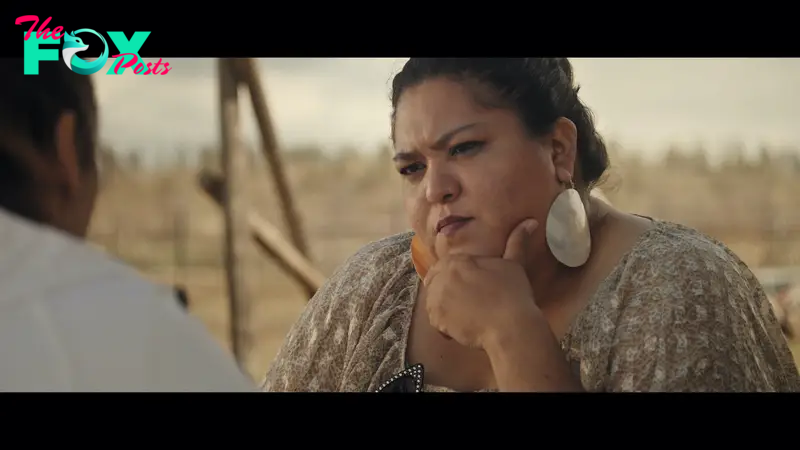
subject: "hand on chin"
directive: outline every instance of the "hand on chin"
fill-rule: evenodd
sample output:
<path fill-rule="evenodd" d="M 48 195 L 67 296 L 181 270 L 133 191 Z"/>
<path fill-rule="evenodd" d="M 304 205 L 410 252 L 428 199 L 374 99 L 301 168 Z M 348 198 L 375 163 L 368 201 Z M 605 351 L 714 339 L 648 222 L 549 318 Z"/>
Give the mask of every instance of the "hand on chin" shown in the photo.
<path fill-rule="evenodd" d="M 518 225 L 506 242 L 500 257 L 489 256 L 491 248 L 477 244 L 448 248 L 447 256 L 437 259 L 429 268 L 422 281 L 427 291 L 426 307 L 431 325 L 444 335 L 456 340 L 462 345 L 475 348 L 485 348 L 486 341 L 507 328 L 520 317 L 534 317 L 538 314 L 523 263 L 526 259 L 531 235 L 538 225 L 535 220 L 526 220 Z M 415 258 L 415 264 L 422 259 Z"/>
<path fill-rule="evenodd" d="M 451 237 L 439 236 L 436 240 L 436 253 L 437 257 L 469 256 L 484 257 L 501 258 L 505 250 L 505 239 L 501 238 L 493 239 L 494 236 L 500 234 L 491 232 L 481 233 L 465 233 L 461 235 Z"/>
<path fill-rule="evenodd" d="M 506 239 L 491 239 L 490 236 L 499 236 L 499 233 L 485 232 L 472 233 L 475 230 L 461 230 L 455 235 L 448 236 L 442 235 L 433 236 L 433 246 L 424 243 L 420 235 L 415 235 L 412 240 L 412 260 L 419 277 L 424 278 L 429 268 L 437 263 L 441 259 L 464 256 L 498 258 L 502 258 L 506 245 Z"/>

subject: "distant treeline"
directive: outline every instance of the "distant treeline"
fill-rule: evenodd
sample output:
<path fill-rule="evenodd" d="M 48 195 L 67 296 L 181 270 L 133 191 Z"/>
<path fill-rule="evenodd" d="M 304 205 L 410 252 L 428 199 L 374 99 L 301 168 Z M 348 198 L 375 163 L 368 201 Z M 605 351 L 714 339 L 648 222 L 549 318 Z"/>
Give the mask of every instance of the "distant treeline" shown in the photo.
<path fill-rule="evenodd" d="M 712 164 L 707 150 L 701 147 L 682 147 L 674 146 L 662 153 L 660 158 L 645 160 L 635 151 L 612 143 L 609 148 L 613 165 L 630 167 L 643 166 L 658 166 L 673 169 L 690 170 L 694 172 L 729 170 L 754 170 L 775 169 L 792 173 L 800 173 L 800 148 L 792 149 L 775 149 L 761 146 L 756 157 L 748 156 L 743 145 L 733 145 L 723 151 L 723 155 L 718 164 Z M 126 171 L 146 170 L 153 168 L 165 169 L 174 168 L 219 168 L 219 151 L 211 146 L 192 151 L 185 149 L 179 149 L 157 158 L 153 161 L 146 162 L 145 153 L 140 150 L 120 150 L 107 146 L 101 147 L 100 164 L 104 170 L 122 169 Z M 304 163 L 338 162 L 354 159 L 376 159 L 376 162 L 387 161 L 388 147 L 380 147 L 374 152 L 360 152 L 353 148 L 344 148 L 334 152 L 326 152 L 317 147 L 305 146 L 289 148 L 282 152 L 283 159 L 288 163 Z M 252 167 L 259 167 L 267 164 L 262 156 L 256 149 L 248 148 Z"/>

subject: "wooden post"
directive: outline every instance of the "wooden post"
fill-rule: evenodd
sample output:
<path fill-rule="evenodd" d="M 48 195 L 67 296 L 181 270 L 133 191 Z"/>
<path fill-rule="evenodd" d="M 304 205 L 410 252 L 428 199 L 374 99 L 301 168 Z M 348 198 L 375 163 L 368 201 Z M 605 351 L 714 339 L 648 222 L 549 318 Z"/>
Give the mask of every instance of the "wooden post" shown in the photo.
<path fill-rule="evenodd" d="M 248 315 L 246 309 L 250 297 L 247 284 L 245 269 L 245 257 L 250 240 L 248 221 L 249 206 L 246 199 L 247 177 L 246 156 L 242 150 L 239 133 L 238 81 L 234 75 L 231 61 L 226 59 L 218 59 L 218 66 L 221 124 L 221 145 L 223 177 L 224 186 L 222 194 L 225 228 L 224 251 L 230 310 L 230 336 L 232 351 L 240 365 L 244 365 L 249 343 L 246 322 Z"/>
<path fill-rule="evenodd" d="M 177 285 L 182 285 L 186 282 L 185 273 L 187 262 L 187 252 L 189 221 L 189 210 L 187 206 L 187 196 L 182 186 L 177 186 L 178 191 L 174 194 L 173 213 L 174 268 L 174 276 L 173 283 Z"/>
<path fill-rule="evenodd" d="M 254 61 L 250 58 L 235 60 L 237 77 L 246 85 L 250 94 L 254 112 L 262 139 L 262 150 L 269 163 L 281 204 L 282 211 L 290 232 L 291 239 L 294 245 L 304 256 L 308 257 L 308 248 L 302 228 L 300 220 L 295 207 L 278 148 L 278 142 L 267 104 L 264 90 L 259 79 Z"/>

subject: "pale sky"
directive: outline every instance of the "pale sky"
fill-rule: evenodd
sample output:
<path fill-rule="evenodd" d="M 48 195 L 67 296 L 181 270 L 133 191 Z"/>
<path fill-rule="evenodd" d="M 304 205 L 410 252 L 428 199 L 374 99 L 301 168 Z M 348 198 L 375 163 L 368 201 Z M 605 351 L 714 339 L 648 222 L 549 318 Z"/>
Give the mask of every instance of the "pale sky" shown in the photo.
<path fill-rule="evenodd" d="M 602 135 L 651 158 L 671 144 L 703 145 L 718 153 L 729 142 L 742 142 L 753 152 L 761 142 L 775 146 L 800 146 L 800 59 L 573 59 L 574 70 L 584 100 L 593 111 Z M 389 130 L 389 97 L 391 78 L 402 66 L 406 59 L 327 59 L 287 58 L 283 59 L 259 59 L 261 74 L 280 142 L 287 147 L 302 144 L 315 144 L 330 152 L 348 145 L 368 152 L 387 141 Z M 219 132 L 215 59 L 171 59 L 172 72 L 164 76 L 106 75 L 104 70 L 94 75 L 101 107 L 101 134 L 104 140 L 119 150 L 137 148 L 147 152 L 149 158 L 182 147 L 189 149 L 218 142 Z M 241 97 L 244 136 L 253 142 L 258 142 L 248 96 Z"/>

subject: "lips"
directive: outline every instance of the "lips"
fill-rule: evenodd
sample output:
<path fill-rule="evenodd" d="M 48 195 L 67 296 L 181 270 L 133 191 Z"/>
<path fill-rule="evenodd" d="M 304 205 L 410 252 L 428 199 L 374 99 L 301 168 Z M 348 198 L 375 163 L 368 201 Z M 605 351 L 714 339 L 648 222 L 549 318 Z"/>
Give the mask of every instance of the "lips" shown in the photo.
<path fill-rule="evenodd" d="M 441 233 L 444 228 L 456 224 L 462 224 L 473 219 L 469 217 L 458 216 L 452 215 L 444 218 L 439 221 L 436 225 L 436 234 Z"/>

